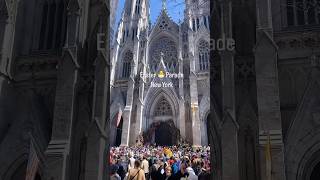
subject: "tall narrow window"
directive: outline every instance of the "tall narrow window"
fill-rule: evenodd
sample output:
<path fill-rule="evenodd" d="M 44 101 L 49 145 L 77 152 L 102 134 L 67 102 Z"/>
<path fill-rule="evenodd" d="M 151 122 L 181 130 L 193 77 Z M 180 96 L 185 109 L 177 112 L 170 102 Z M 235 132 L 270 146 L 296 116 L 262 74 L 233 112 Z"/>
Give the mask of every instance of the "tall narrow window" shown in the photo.
<path fill-rule="evenodd" d="M 205 27 L 207 28 L 207 21 L 206 16 L 203 16 L 203 19 Z"/>
<path fill-rule="evenodd" d="M 51 4 L 50 3 L 49 12 L 49 19 L 48 17 L 49 22 L 47 38 L 47 42 L 46 47 L 47 49 L 51 49 L 52 48 L 54 28 L 55 23 L 56 9 L 56 4 L 55 2 Z"/>
<path fill-rule="evenodd" d="M 123 34 L 122 41 L 124 42 L 125 41 L 125 37 L 126 31 L 124 29 Z"/>
<path fill-rule="evenodd" d="M 199 45 L 199 70 L 201 71 L 210 69 L 209 68 L 209 43 L 204 40 L 200 40 Z"/>
<path fill-rule="evenodd" d="M 66 9 L 63 1 L 56 2 L 56 1 L 49 3 L 45 1 L 42 8 L 40 32 L 39 45 L 39 49 L 42 50 L 48 50 L 57 48 L 61 47 L 64 41 L 65 41 L 66 25 Z"/>
<path fill-rule="evenodd" d="M 305 24 L 304 15 L 304 4 L 303 0 L 296 0 L 295 8 L 297 9 L 297 13 L 296 13 L 298 25 L 303 25 Z"/>
<path fill-rule="evenodd" d="M 48 7 L 49 7 L 47 2 L 45 1 L 43 6 L 42 15 L 42 21 L 41 25 L 40 36 L 39 49 L 44 49 L 44 45 L 46 37 L 46 30 L 47 24 L 48 20 L 47 22 Z"/>
<path fill-rule="evenodd" d="M 57 23 L 56 22 L 57 27 L 55 44 L 55 48 L 56 48 L 60 47 L 63 43 L 64 37 L 62 30 L 63 30 L 61 26 L 60 28 L 60 25 L 63 26 L 65 18 L 64 20 L 64 16 L 65 12 L 64 4 L 65 3 L 61 2 L 58 4 Z"/>
<path fill-rule="evenodd" d="M 316 21 L 315 16 L 315 9 L 318 7 L 315 7 L 314 2 L 313 0 L 306 0 L 307 15 L 308 19 L 308 24 L 313 25 L 311 24 L 315 24 Z"/>
<path fill-rule="evenodd" d="M 288 26 L 290 26 L 294 25 L 294 10 L 293 5 L 294 7 L 293 2 L 293 0 L 287 0 L 287 22 Z"/>
<path fill-rule="evenodd" d="M 193 31 L 196 31 L 196 23 L 194 18 L 192 21 Z"/>
<path fill-rule="evenodd" d="M 135 12 L 136 14 L 140 14 L 140 0 L 138 0 L 136 1 Z"/>
<path fill-rule="evenodd" d="M 124 55 L 123 60 L 122 76 L 124 78 L 126 78 L 130 77 L 131 69 L 131 63 L 133 59 L 133 55 L 131 51 L 127 51 Z"/>
<path fill-rule="evenodd" d="M 199 29 L 200 25 L 199 18 L 196 19 L 197 27 L 197 31 Z"/>

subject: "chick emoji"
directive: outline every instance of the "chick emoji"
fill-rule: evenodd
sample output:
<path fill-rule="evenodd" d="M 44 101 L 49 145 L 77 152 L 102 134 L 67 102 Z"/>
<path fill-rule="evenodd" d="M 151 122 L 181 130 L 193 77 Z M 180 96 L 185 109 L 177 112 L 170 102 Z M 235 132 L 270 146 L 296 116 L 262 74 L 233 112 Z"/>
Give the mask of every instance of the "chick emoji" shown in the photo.
<path fill-rule="evenodd" d="M 158 74 L 159 79 L 160 78 L 164 78 L 165 74 L 161 69 Z"/>

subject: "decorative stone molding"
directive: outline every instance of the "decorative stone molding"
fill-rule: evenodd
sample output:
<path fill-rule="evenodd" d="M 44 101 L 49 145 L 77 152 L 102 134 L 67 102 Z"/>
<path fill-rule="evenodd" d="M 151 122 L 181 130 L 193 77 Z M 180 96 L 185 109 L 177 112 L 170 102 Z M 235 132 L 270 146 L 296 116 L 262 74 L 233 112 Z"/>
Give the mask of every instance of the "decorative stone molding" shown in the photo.
<path fill-rule="evenodd" d="M 275 42 L 281 51 L 281 49 L 290 49 L 309 48 L 315 48 L 319 47 L 320 43 L 320 32 L 316 32 L 316 31 L 313 32 L 309 31 L 311 32 L 299 33 L 301 32 L 287 33 L 275 33 Z"/>
<path fill-rule="evenodd" d="M 247 58 L 240 58 L 235 60 L 235 73 L 236 81 L 247 81 L 252 80 L 250 81 L 255 81 L 255 65 L 253 59 L 254 58 L 249 57 Z"/>
<path fill-rule="evenodd" d="M 60 55 L 48 53 L 47 53 L 35 55 L 20 57 L 16 58 L 14 68 L 14 77 L 17 81 L 21 80 L 25 80 L 25 79 L 39 77 L 43 78 L 46 77 L 55 76 L 56 74 L 58 61 L 62 60 L 61 59 Z"/>

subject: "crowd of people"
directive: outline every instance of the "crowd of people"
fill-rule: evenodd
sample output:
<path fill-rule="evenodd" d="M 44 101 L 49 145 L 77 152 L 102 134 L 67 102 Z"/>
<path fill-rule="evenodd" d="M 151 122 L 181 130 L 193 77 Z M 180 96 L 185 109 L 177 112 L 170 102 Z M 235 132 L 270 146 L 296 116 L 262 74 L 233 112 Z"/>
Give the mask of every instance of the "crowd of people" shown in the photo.
<path fill-rule="evenodd" d="M 167 147 L 147 145 L 149 146 L 121 147 L 112 147 L 110 150 L 110 179 L 113 180 L 178 180 L 182 179 L 195 180 L 209 180 L 211 171 L 210 166 L 210 147 L 200 147 L 194 148 L 188 145 L 180 145 Z"/>

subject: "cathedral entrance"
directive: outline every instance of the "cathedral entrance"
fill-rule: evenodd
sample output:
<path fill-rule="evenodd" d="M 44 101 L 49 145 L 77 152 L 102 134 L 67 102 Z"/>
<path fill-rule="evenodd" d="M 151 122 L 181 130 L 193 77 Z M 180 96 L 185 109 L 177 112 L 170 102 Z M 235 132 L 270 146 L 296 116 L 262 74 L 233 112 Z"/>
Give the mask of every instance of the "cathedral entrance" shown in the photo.
<path fill-rule="evenodd" d="M 165 122 L 161 122 L 158 128 L 156 129 L 155 134 L 155 142 L 157 145 L 164 146 L 172 146 L 173 144 L 173 135 L 169 128 L 171 128 L 169 124 Z"/>
<path fill-rule="evenodd" d="M 144 143 L 149 144 L 154 144 L 162 146 L 170 146 L 175 145 L 179 143 L 181 139 L 180 130 L 175 127 L 173 120 L 169 120 L 167 121 L 162 121 L 156 122 L 152 124 L 151 125 L 148 130 L 143 133 L 143 135 Z"/>

